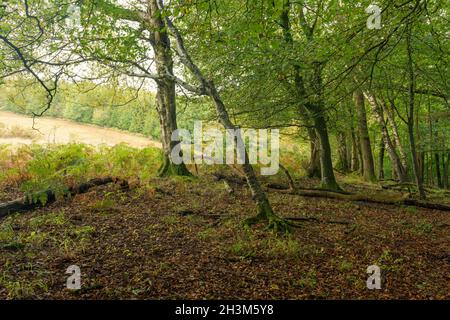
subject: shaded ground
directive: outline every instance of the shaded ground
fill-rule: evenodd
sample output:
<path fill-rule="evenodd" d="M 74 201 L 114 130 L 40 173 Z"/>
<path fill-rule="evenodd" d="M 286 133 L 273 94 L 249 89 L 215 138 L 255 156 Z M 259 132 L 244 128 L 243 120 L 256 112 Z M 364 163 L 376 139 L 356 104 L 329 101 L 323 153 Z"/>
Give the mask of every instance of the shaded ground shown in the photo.
<path fill-rule="evenodd" d="M 364 298 L 387 299 L 449 299 L 449 213 L 423 209 L 344 202 L 337 200 L 306 198 L 272 191 L 269 196 L 276 210 L 280 215 L 317 217 L 326 220 L 332 219 L 350 221 L 347 225 L 311 221 L 305 222 L 288 237 L 273 235 L 261 227 L 245 231 L 240 222 L 255 213 L 249 192 L 245 187 L 234 185 L 235 193 L 228 194 L 222 183 L 206 176 L 195 180 L 153 180 L 151 187 L 143 189 L 121 190 L 112 185 L 95 189 L 90 192 L 31 213 L 12 216 L 0 222 L 0 298 L 129 299 L 141 298 L 150 299 L 356 299 Z M 74 264 L 80 266 L 82 274 L 82 290 L 76 293 L 65 289 L 67 267 Z M 367 266 L 378 264 L 383 270 L 382 290 L 372 291 L 366 288 Z"/>
<path fill-rule="evenodd" d="M 93 125 L 79 123 L 67 120 L 43 117 L 35 119 L 35 128 L 40 131 L 33 130 L 33 119 L 30 117 L 9 112 L 0 111 L 0 125 L 5 126 L 10 129 L 15 127 L 21 129 L 22 133 L 29 133 L 23 137 L 18 136 L 14 137 L 2 137 L 0 134 L 0 144 L 8 144 L 15 145 L 37 143 L 43 144 L 48 143 L 60 143 L 77 142 L 95 145 L 105 144 L 111 146 L 121 143 L 125 143 L 133 147 L 139 148 L 149 146 L 160 147 L 160 143 L 151 140 L 138 134 L 134 134 L 116 129 L 107 128 L 103 128 Z"/>

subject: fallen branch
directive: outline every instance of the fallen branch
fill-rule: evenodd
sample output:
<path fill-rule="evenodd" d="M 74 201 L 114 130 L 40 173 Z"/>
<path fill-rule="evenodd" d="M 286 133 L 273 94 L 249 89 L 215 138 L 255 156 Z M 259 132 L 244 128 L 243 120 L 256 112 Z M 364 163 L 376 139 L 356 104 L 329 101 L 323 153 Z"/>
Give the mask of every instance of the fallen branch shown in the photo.
<path fill-rule="evenodd" d="M 10 214 L 17 212 L 24 212 L 33 210 L 40 207 L 45 206 L 39 201 L 34 201 L 31 199 L 39 199 L 43 194 L 46 199 L 45 205 L 52 203 L 57 200 L 56 193 L 51 190 L 46 190 L 46 191 L 34 194 L 30 197 L 31 196 L 26 196 L 15 200 L 0 204 L 0 218 L 4 217 Z M 122 187 L 128 186 L 127 181 L 115 179 L 111 177 L 107 177 L 105 178 L 99 178 L 93 179 L 85 183 L 82 183 L 70 188 L 69 189 L 67 194 L 65 194 L 65 197 L 72 196 L 79 194 L 86 193 L 90 189 L 96 186 L 104 185 L 113 182 L 118 183 Z"/>
<path fill-rule="evenodd" d="M 354 194 L 346 191 L 331 190 L 316 188 L 308 188 L 296 187 L 293 189 L 289 186 L 285 184 L 272 182 L 266 184 L 266 187 L 271 189 L 280 190 L 290 190 L 292 194 L 297 192 L 295 191 L 315 191 L 333 193 L 341 194 L 346 195 L 352 195 Z"/>
<path fill-rule="evenodd" d="M 294 181 L 287 168 L 280 164 L 279 163 L 279 168 L 283 171 L 287 178 L 289 184 L 289 188 L 290 190 L 294 190 L 296 189 Z"/>
<path fill-rule="evenodd" d="M 344 194 L 326 191 L 312 190 L 298 190 L 288 193 L 306 197 L 313 197 L 328 198 L 349 201 L 353 201 L 373 203 L 391 205 L 400 205 L 413 206 L 437 210 L 446 211 L 450 211 L 450 206 L 448 205 L 413 199 L 407 198 L 402 198 L 395 200 L 388 199 L 382 198 L 371 198 L 365 195 L 359 194 Z"/>
<path fill-rule="evenodd" d="M 194 215 L 200 216 L 206 218 L 219 219 L 224 215 L 218 214 L 204 213 L 192 211 L 194 210 L 184 210 L 177 212 L 177 214 L 183 217 Z"/>
<path fill-rule="evenodd" d="M 272 182 L 266 184 L 266 187 L 270 189 L 283 190 L 292 190 L 288 185 Z"/>
<path fill-rule="evenodd" d="M 238 185 L 242 185 L 246 184 L 246 179 L 239 176 L 228 176 L 219 172 L 216 172 L 212 174 L 218 182 L 219 181 L 224 180 L 229 183 L 233 183 Z"/>
<path fill-rule="evenodd" d="M 382 185 L 381 188 L 387 190 L 393 190 L 400 191 L 407 190 L 410 192 L 411 189 L 416 190 L 417 188 L 416 184 L 410 183 L 398 183 L 394 184 Z M 433 187 L 424 187 L 424 189 L 427 193 L 431 193 L 438 192 L 446 194 L 450 194 L 448 190 L 432 188 Z"/>
<path fill-rule="evenodd" d="M 321 223 L 340 224 L 347 225 L 351 223 L 349 221 L 339 220 L 325 220 L 313 217 L 285 217 L 285 219 L 295 221 L 312 221 Z"/>

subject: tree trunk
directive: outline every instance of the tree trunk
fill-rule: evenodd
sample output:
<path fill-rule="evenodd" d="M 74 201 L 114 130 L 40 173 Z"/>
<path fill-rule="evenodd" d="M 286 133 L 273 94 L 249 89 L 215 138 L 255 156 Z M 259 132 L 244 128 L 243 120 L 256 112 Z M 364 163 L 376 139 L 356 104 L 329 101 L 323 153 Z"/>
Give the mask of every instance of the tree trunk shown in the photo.
<path fill-rule="evenodd" d="M 360 140 L 360 135 L 357 131 L 356 135 L 356 139 L 358 148 L 357 149 L 358 153 L 359 171 L 360 176 L 364 176 L 364 164 L 361 147 Z"/>
<path fill-rule="evenodd" d="M 438 188 L 443 188 L 443 183 L 441 174 L 440 163 L 440 157 L 439 153 L 435 153 L 434 155 L 435 155 L 436 170 L 437 182 Z"/>
<path fill-rule="evenodd" d="M 366 181 L 374 181 L 376 180 L 374 164 L 373 156 L 369 134 L 367 126 L 366 112 L 365 108 L 363 91 L 357 90 L 354 95 L 356 109 L 357 111 L 358 128 L 360 137 L 360 143 L 362 156 L 363 166 L 363 176 Z"/>
<path fill-rule="evenodd" d="M 183 64 L 188 68 L 201 84 L 203 94 L 208 95 L 213 101 L 219 121 L 226 130 L 235 130 L 236 133 L 235 138 L 238 146 L 244 146 L 243 150 L 244 156 L 244 162 L 241 166 L 253 198 L 257 205 L 258 212 L 255 217 L 247 219 L 245 223 L 249 225 L 262 221 L 267 221 L 270 228 L 286 233 L 289 229 L 288 223 L 283 219 L 279 217 L 274 213 L 269 201 L 258 180 L 252 166 L 249 162 L 247 150 L 243 142 L 240 129 L 236 130 L 236 126 L 231 121 L 227 109 L 220 96 L 213 81 L 208 81 L 201 71 L 191 58 L 184 45 L 183 37 L 167 15 L 165 19 L 168 27 L 174 35 L 177 45 L 177 51 Z"/>
<path fill-rule="evenodd" d="M 352 163 L 351 165 L 352 159 L 352 143 L 351 132 L 349 129 L 346 133 L 347 137 L 347 142 L 346 140 L 347 146 L 347 158 L 348 172 L 351 172 L 352 170 Z"/>
<path fill-rule="evenodd" d="M 332 162 L 331 146 L 330 145 L 326 121 L 322 110 L 313 111 L 312 117 L 313 115 L 314 126 L 320 142 L 320 152 L 321 174 L 321 188 L 328 190 L 341 190 L 335 178 Z M 310 110 L 313 110 L 310 106 Z"/>
<path fill-rule="evenodd" d="M 406 153 L 400 138 L 398 127 L 396 122 L 394 114 L 393 109 L 396 108 L 393 100 L 390 101 L 391 108 L 388 107 L 386 103 L 381 104 L 386 112 L 387 118 L 391 127 L 394 140 L 395 144 L 395 147 L 398 148 L 403 168 L 404 168 L 404 175 L 407 180 L 408 176 L 408 158 L 407 153 Z"/>
<path fill-rule="evenodd" d="M 336 134 L 338 146 L 338 161 L 336 165 L 337 169 L 343 172 L 348 172 L 350 168 L 349 167 L 349 162 L 347 157 L 348 153 L 346 134 L 342 131 L 338 131 L 337 136 Z"/>
<path fill-rule="evenodd" d="M 320 142 L 314 129 L 310 127 L 311 120 L 305 107 L 302 102 L 299 107 L 299 115 L 302 120 L 308 127 L 308 133 L 310 141 L 310 159 L 307 170 L 307 175 L 310 179 L 315 177 L 321 178 L 320 155 Z M 283 9 L 280 16 L 279 24 L 282 28 L 284 39 L 287 45 L 292 46 L 294 41 L 291 32 L 291 27 L 289 19 L 290 4 L 289 0 L 283 3 Z M 306 93 L 302 77 L 300 73 L 300 67 L 296 64 L 294 68 L 296 90 L 299 95 L 299 100 L 305 99 Z"/>
<path fill-rule="evenodd" d="M 450 188 L 449 187 L 448 181 L 449 179 L 449 169 L 450 157 L 450 153 L 447 153 L 447 158 L 446 160 L 443 156 L 443 162 L 444 166 L 443 173 L 443 187 L 446 189 Z"/>
<path fill-rule="evenodd" d="M 401 160 L 390 137 L 386 122 L 384 118 L 383 108 L 380 106 L 379 102 L 374 95 L 367 93 L 364 94 L 371 105 L 377 120 L 380 126 L 385 148 L 386 148 L 387 152 L 394 170 L 394 174 L 400 182 L 406 182 L 407 178 L 406 173 L 406 169 L 404 168 Z"/>
<path fill-rule="evenodd" d="M 421 199 L 425 199 L 426 197 L 425 192 L 423 188 L 423 184 L 421 175 L 419 162 L 417 157 L 418 157 L 416 148 L 414 132 L 414 126 L 413 124 L 409 122 L 408 125 L 408 132 L 410 144 L 412 160 L 413 164 L 413 168 L 416 184 L 419 191 L 419 195 Z"/>
<path fill-rule="evenodd" d="M 418 152 L 418 157 L 419 167 L 421 178 L 422 176 L 423 178 L 425 174 L 425 156 L 426 152 Z M 433 168 L 433 156 L 431 151 L 429 155 L 430 161 L 430 173 L 431 185 L 435 184 L 434 183 Z M 421 141 L 417 139 L 417 135 L 415 141 Z M 422 182 L 425 180 L 422 178 Z"/>
<path fill-rule="evenodd" d="M 269 227 L 285 232 L 289 229 L 286 223 L 274 213 L 267 197 L 265 193 L 262 189 L 251 164 L 250 165 L 247 150 L 244 146 L 244 158 L 245 160 L 242 167 L 247 183 L 251 191 L 253 199 L 255 200 L 258 208 L 258 213 L 256 217 L 247 219 L 246 223 L 250 225 L 262 221 L 269 221 Z M 236 126 L 231 121 L 225 106 L 219 95 L 213 82 L 205 79 L 201 73 L 198 73 L 197 75 L 206 86 L 207 91 L 215 105 L 219 120 L 226 130 L 237 130 Z M 238 128 L 236 138 L 236 146 L 244 145 L 240 131 Z"/>
<path fill-rule="evenodd" d="M 351 166 L 351 170 L 354 171 L 358 171 L 360 166 L 359 165 L 359 155 L 357 139 L 356 134 L 352 125 L 351 132 L 352 147 Z"/>
<path fill-rule="evenodd" d="M 320 62 L 314 60 L 313 64 L 313 73 L 310 83 L 313 93 L 310 97 L 306 91 L 303 78 L 300 72 L 300 67 L 297 65 L 294 66 L 294 79 L 298 95 L 301 100 L 306 102 L 304 106 L 307 110 L 309 115 L 309 119 L 312 119 L 315 131 L 319 141 L 320 149 L 321 181 L 321 187 L 331 190 L 341 190 L 336 181 L 333 170 L 331 154 L 331 149 L 329 141 L 328 131 L 324 113 L 323 102 L 322 73 L 322 66 Z M 291 32 L 289 18 L 290 2 L 286 0 L 283 4 L 283 10 L 281 14 L 279 23 L 282 28 L 286 43 L 292 44 L 293 40 Z M 308 41 L 312 41 L 312 34 L 308 34 Z"/>
<path fill-rule="evenodd" d="M 307 176 L 310 178 L 321 178 L 320 155 L 320 142 L 317 137 L 316 131 L 312 128 L 308 128 L 308 133 L 310 141 L 310 159 L 307 170 Z"/>
<path fill-rule="evenodd" d="M 424 190 L 422 178 L 416 146 L 414 131 L 414 119 L 415 97 L 415 88 L 416 82 L 413 63 L 411 40 L 411 25 L 407 25 L 407 34 L 406 41 L 407 45 L 408 69 L 409 90 L 408 91 L 409 98 L 408 107 L 408 120 L 407 122 L 409 139 L 415 179 L 419 193 L 419 197 L 422 199 L 426 198 L 425 190 Z"/>
<path fill-rule="evenodd" d="M 378 165 L 378 179 L 380 180 L 384 180 L 385 177 L 384 172 L 384 161 L 385 147 L 385 143 L 383 138 L 381 138 L 380 141 L 379 146 Z"/>
<path fill-rule="evenodd" d="M 176 98 L 175 83 L 173 79 L 167 76 L 168 72 L 171 76 L 173 73 L 173 61 L 170 49 L 170 41 L 167 33 L 164 29 L 165 25 L 159 12 L 157 0 L 150 0 L 148 3 L 149 19 L 149 23 L 152 29 L 151 39 L 150 41 L 154 51 L 155 59 L 156 71 L 160 79 L 156 80 L 157 85 L 156 104 L 160 122 L 161 132 L 161 137 L 164 157 L 162 165 L 159 170 L 159 176 L 178 175 L 191 175 L 184 163 L 178 164 L 173 163 L 171 156 L 172 149 L 177 145 L 178 141 L 172 141 L 172 133 L 177 130 L 176 111 Z"/>
<path fill-rule="evenodd" d="M 431 113 L 431 106 L 429 102 L 428 107 L 429 131 L 430 137 L 430 141 L 433 141 L 433 137 L 436 145 L 438 145 L 439 141 L 439 139 L 438 130 L 433 130 L 433 123 Z M 441 173 L 441 165 L 440 156 L 438 152 L 434 152 L 435 164 L 436 168 L 436 176 L 437 184 L 438 188 L 443 188 L 443 183 Z M 433 153 L 431 150 L 430 153 L 430 157 L 432 158 Z M 431 166 L 431 173 L 433 176 L 433 171 Z M 435 120 L 437 125 L 438 120 Z"/>

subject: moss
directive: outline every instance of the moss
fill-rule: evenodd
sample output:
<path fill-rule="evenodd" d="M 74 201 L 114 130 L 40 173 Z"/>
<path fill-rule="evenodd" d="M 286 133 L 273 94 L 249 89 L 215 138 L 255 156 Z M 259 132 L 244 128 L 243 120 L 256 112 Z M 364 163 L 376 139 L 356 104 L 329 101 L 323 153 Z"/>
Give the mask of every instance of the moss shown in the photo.
<path fill-rule="evenodd" d="M 158 175 L 159 177 L 180 176 L 192 176 L 192 175 L 189 171 L 184 163 L 179 164 L 175 164 L 171 162 L 168 158 L 169 157 L 164 157 L 164 159 L 163 163 L 159 169 L 158 171 Z"/>
<path fill-rule="evenodd" d="M 263 200 L 258 203 L 258 212 L 256 216 L 249 218 L 244 221 L 244 226 L 247 227 L 257 224 L 261 222 L 267 222 L 267 229 L 272 230 L 276 232 L 285 234 L 290 233 L 291 229 L 289 223 L 284 219 L 277 216 L 273 211 L 268 201 L 269 200 Z"/>

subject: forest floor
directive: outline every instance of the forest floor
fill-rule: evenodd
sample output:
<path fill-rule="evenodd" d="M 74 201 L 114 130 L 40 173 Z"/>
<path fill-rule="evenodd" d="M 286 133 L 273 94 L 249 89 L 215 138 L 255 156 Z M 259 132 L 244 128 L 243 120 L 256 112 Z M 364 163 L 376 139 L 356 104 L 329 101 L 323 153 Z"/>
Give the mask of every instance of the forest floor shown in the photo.
<path fill-rule="evenodd" d="M 450 228 L 448 212 L 416 208 L 316 198 L 307 198 L 270 189 L 269 196 L 275 210 L 281 216 L 317 217 L 319 221 L 303 221 L 289 236 L 273 234 L 261 225 L 248 230 L 243 227 L 242 221 L 256 212 L 248 189 L 241 185 L 231 185 L 235 191 L 229 195 L 222 181 L 216 181 L 211 175 L 193 179 L 153 179 L 150 187 L 124 190 L 113 184 L 95 188 L 85 194 L 66 200 L 62 200 L 32 212 L 12 215 L 0 221 L 0 298 L 65 299 L 449 299 Z M 370 290 L 366 288 L 367 267 L 374 264 L 382 268 L 382 290 Z M 71 265 L 78 265 L 81 269 L 82 290 L 77 291 L 66 290 L 67 268 Z M 385 192 L 361 184 L 356 186 L 361 193 Z M 317 181 L 304 180 L 299 182 L 304 186 L 315 186 Z M 331 220 L 345 221 L 349 224 L 332 223 Z"/>

